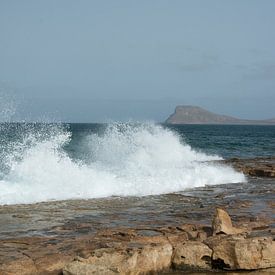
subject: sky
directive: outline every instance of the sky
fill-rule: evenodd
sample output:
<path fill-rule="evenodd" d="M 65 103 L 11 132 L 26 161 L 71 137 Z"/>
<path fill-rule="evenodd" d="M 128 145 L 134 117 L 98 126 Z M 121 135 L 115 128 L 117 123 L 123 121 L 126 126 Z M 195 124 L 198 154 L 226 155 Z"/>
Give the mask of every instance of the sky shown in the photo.
<path fill-rule="evenodd" d="M 269 0 L 138 0 L 73 0 L 0 0 L 0 101 L 0 108 L 8 108 L 10 101 L 15 102 L 16 109 L 13 119 L 40 120 L 44 118 L 75 122 L 102 122 L 116 120 L 144 120 L 163 121 L 173 112 L 176 105 L 197 105 L 214 112 L 243 118 L 254 119 L 275 118 L 275 0 Z"/>

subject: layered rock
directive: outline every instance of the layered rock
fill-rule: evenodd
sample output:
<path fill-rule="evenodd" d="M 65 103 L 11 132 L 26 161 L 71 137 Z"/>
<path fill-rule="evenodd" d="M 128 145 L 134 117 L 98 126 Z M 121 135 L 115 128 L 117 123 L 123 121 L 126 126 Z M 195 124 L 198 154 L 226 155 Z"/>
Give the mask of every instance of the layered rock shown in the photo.
<path fill-rule="evenodd" d="M 127 244 L 125 248 L 120 251 L 109 249 L 100 250 L 96 250 L 95 254 L 85 259 L 81 258 L 69 264 L 63 269 L 63 273 L 67 275 L 94 274 L 144 274 L 152 272 L 159 272 L 169 268 L 185 270 L 207 270 L 209 271 L 217 269 L 226 270 L 255 270 L 275 267 L 275 243 L 271 236 L 252 236 L 253 229 L 238 228 L 232 225 L 231 218 L 224 209 L 217 208 L 213 221 L 212 228 L 193 225 L 186 225 L 176 228 L 163 228 L 159 231 L 162 235 L 154 237 L 140 237 L 132 233 L 132 237 Z"/>
<path fill-rule="evenodd" d="M 209 272 L 215 270 L 257 270 L 275 267 L 275 252 L 274 231 L 266 225 L 259 225 L 255 222 L 248 223 L 245 227 L 241 228 L 233 224 L 229 215 L 224 209 L 217 208 L 213 219 L 212 226 L 193 224 L 184 224 L 180 226 L 171 226 L 155 228 L 117 228 L 102 230 L 93 234 L 85 234 L 84 236 L 69 238 L 65 235 L 59 238 L 49 237 L 28 237 L 17 239 L 9 239 L 0 241 L 0 275 L 35 274 L 58 274 L 73 275 L 106 274 L 140 274 L 159 273 L 166 270 L 185 270 L 188 274 L 189 270 L 205 270 Z"/>
<path fill-rule="evenodd" d="M 275 157 L 266 157 L 264 158 L 243 159 L 238 159 L 236 158 L 223 161 L 224 162 L 231 165 L 236 169 L 243 172 L 244 174 L 255 177 L 265 177 L 274 178 L 275 176 Z"/>
<path fill-rule="evenodd" d="M 63 275 L 88 274 L 134 274 L 145 274 L 151 272 L 156 272 L 167 269 L 170 267 L 173 249 L 170 243 L 164 243 L 166 244 L 147 245 L 141 249 L 133 250 L 131 252 L 127 251 L 117 252 L 113 252 L 104 251 L 101 256 L 92 256 L 87 259 L 79 259 L 65 266 L 63 270 Z"/>
<path fill-rule="evenodd" d="M 269 268 L 275 266 L 275 243 L 272 237 L 251 237 L 244 235 L 237 234 L 237 235 L 220 236 L 216 236 L 208 239 L 205 242 L 213 252 L 212 257 L 212 268 L 231 270 L 252 270 Z"/>

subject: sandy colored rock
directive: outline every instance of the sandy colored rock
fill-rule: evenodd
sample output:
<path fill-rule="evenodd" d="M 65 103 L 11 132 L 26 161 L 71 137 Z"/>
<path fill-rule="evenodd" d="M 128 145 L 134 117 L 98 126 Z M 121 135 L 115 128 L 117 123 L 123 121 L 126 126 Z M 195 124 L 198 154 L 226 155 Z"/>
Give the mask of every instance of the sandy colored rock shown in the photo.
<path fill-rule="evenodd" d="M 79 220 L 68 221 L 61 226 L 47 229 L 50 234 L 46 234 L 39 236 L 15 236 L 19 231 L 11 234 L 12 238 L 7 238 L 8 232 L 2 228 L 2 234 L 7 234 L 0 241 L 0 275 L 29 274 L 38 275 L 61 275 L 63 270 L 65 275 L 80 274 L 120 274 L 160 273 L 160 270 L 169 268 L 174 263 L 174 268 L 186 268 L 187 272 L 200 269 L 209 269 L 213 264 L 216 269 L 239 269 L 240 267 L 251 268 L 272 266 L 274 251 L 273 245 L 266 243 L 274 235 L 273 220 L 250 214 L 250 208 L 245 209 L 245 212 L 239 214 L 241 201 L 230 201 L 230 211 L 236 218 L 236 224 L 246 228 L 247 233 L 243 235 L 234 235 L 218 234 L 214 236 L 209 213 L 216 208 L 197 208 L 189 215 L 193 220 L 181 223 L 177 222 L 174 225 L 175 219 L 186 219 L 189 209 L 185 210 L 184 205 L 179 206 L 179 212 L 167 216 L 166 226 L 158 223 L 160 219 L 156 214 L 150 224 L 143 225 L 144 218 L 135 226 L 119 226 L 108 227 L 107 223 L 111 221 L 109 216 L 98 225 L 99 221 L 93 216 L 83 217 Z M 211 249 L 215 249 L 216 254 L 212 261 L 211 254 L 215 255 Z M 207 221 L 203 223 L 197 222 L 206 217 Z M 121 222 L 121 217 L 111 216 Z M 77 202 L 78 209 L 83 202 Z M 46 208 L 47 213 L 52 213 L 50 209 Z M 257 265 L 250 265 L 256 260 Z M 41 208 L 35 211 L 41 213 Z M 261 236 L 265 241 L 259 241 Z M 217 205 L 227 207 L 221 203 Z M 31 211 L 33 206 L 27 208 Z M 257 240 L 250 243 L 253 238 Z M 6 206 L 5 211 L 10 208 Z M 54 210 L 58 206 L 54 205 Z"/>
<path fill-rule="evenodd" d="M 108 274 L 113 274 L 117 273 L 122 274 L 143 274 L 151 272 L 157 272 L 169 268 L 171 264 L 171 259 L 173 250 L 172 246 L 168 243 L 160 245 L 152 246 L 148 245 L 140 250 L 134 250 L 129 253 L 125 253 L 125 251 L 120 252 L 108 253 L 108 251 L 104 252 L 100 257 L 95 256 L 85 259 L 79 261 L 75 261 L 65 266 L 63 270 L 63 274 L 70 275 Z"/>
<path fill-rule="evenodd" d="M 38 271 L 45 272 L 59 272 L 68 262 L 72 260 L 72 258 L 71 256 L 63 255 L 59 253 L 55 253 L 57 254 L 47 255 L 41 258 L 36 259 L 35 261 L 35 265 Z"/>
<path fill-rule="evenodd" d="M 192 269 L 203 269 L 210 270 L 211 268 L 211 260 L 212 250 L 206 245 L 198 241 L 190 241 L 183 244 L 178 245 L 175 249 L 173 254 L 172 263 L 175 268 Z"/>
<path fill-rule="evenodd" d="M 239 228 L 233 227 L 231 219 L 228 213 L 224 210 L 220 208 L 216 208 L 216 210 L 214 218 L 212 223 L 213 235 L 222 234 L 236 234 L 241 233 L 245 231 L 245 229 L 241 229 Z"/>
<path fill-rule="evenodd" d="M 0 267 L 0 275 L 24 275 L 37 274 L 38 272 L 36 267 L 32 259 L 26 256 L 24 256 L 20 258 L 22 259 L 16 259 L 16 261 L 6 262 L 8 263 L 3 263 Z"/>
<path fill-rule="evenodd" d="M 92 265 L 88 263 L 78 262 L 71 262 L 73 263 L 69 263 L 63 270 L 63 275 L 89 275 L 96 274 L 109 275 L 118 274 L 118 272 L 113 271 L 109 269 L 106 267 L 98 265 Z"/>
<path fill-rule="evenodd" d="M 242 269 L 247 270 L 261 269 L 275 267 L 275 243 L 272 239 L 272 237 L 247 237 L 244 235 L 238 234 L 240 235 L 226 235 L 228 236 L 221 235 L 209 238 L 204 242 L 213 250 L 212 259 L 212 263 L 214 268 L 234 270 Z"/>

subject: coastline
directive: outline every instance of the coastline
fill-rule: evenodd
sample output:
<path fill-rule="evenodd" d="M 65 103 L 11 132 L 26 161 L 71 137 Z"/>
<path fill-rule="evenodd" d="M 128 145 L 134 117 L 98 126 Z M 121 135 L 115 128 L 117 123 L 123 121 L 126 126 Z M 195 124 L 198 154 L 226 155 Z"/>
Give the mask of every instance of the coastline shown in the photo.
<path fill-rule="evenodd" d="M 114 274 L 118 272 L 126 274 L 137 274 L 153 272 L 179 272 L 188 274 L 192 271 L 200 270 L 205 272 L 233 270 L 251 270 L 275 266 L 274 251 L 275 220 L 274 213 L 274 174 L 275 169 L 274 158 L 239 159 L 233 159 L 224 161 L 241 171 L 250 176 L 250 185 L 240 186 L 232 184 L 223 189 L 210 186 L 184 192 L 184 194 L 172 194 L 139 198 L 112 198 L 100 200 L 89 200 L 50 202 L 28 205 L 0 206 L 3 223 L 1 227 L 0 254 L 0 274 L 78 274 Z M 225 265 L 217 265 L 214 258 L 216 246 L 221 243 L 225 248 L 229 244 L 235 247 L 235 243 L 241 243 L 241 253 L 248 253 L 254 260 L 247 260 L 246 266 L 227 265 L 231 258 L 223 259 Z M 213 235 L 214 229 L 212 222 L 217 207 L 226 210 L 232 218 L 234 228 L 242 230 Z M 187 263 L 186 255 L 179 255 L 188 248 L 191 252 L 187 255 L 191 255 L 195 246 L 194 266 Z M 265 251 L 269 258 L 269 266 L 266 266 L 266 259 L 262 261 L 256 251 Z M 244 192 L 237 197 L 233 196 L 232 188 L 239 188 Z M 257 191 L 257 184 L 266 183 L 264 190 Z M 259 259 L 258 266 L 253 265 L 255 257 Z M 199 250 L 203 253 L 200 257 L 196 254 Z M 186 261 L 176 262 L 177 257 Z M 266 269 L 272 275 L 273 269 Z"/>

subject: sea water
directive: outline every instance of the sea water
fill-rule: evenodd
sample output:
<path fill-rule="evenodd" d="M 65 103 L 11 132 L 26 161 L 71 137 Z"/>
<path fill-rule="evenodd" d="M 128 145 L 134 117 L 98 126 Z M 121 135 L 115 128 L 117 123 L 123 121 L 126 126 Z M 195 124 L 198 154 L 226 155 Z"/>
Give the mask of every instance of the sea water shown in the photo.
<path fill-rule="evenodd" d="M 18 123 L 1 123 L 0 128 L 0 204 L 8 204 L 31 203 L 55 200 L 99 198 L 113 196 L 136 196 L 155 195 L 182 191 L 187 189 L 209 185 L 245 182 L 246 177 L 229 166 L 223 165 L 215 161 L 226 157 L 249 156 L 259 154 L 263 145 L 265 154 L 273 155 L 273 148 L 275 127 L 262 127 L 258 128 L 246 126 L 169 126 L 150 123 L 75 124 Z"/>

